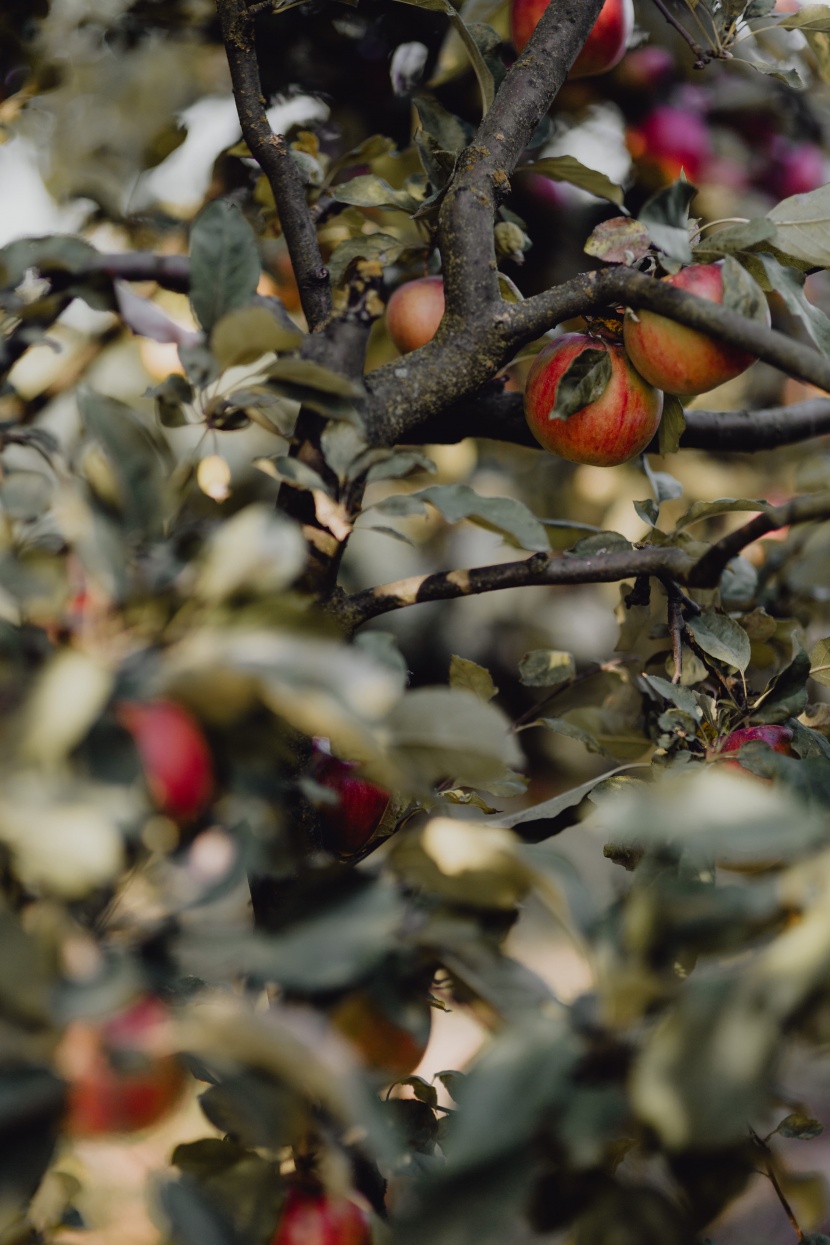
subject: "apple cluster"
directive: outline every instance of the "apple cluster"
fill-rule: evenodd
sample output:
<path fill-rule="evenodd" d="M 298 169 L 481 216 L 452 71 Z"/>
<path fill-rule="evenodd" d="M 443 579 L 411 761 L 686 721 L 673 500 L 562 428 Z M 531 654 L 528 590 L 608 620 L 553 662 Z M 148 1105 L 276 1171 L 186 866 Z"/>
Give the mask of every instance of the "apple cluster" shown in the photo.
<path fill-rule="evenodd" d="M 752 355 L 652 312 L 626 311 L 621 341 L 588 333 L 566 333 L 553 339 L 539 352 L 528 374 L 524 398 L 525 417 L 533 434 L 542 447 L 570 461 L 599 466 L 618 466 L 643 452 L 657 431 L 662 414 L 664 394 L 687 396 L 703 393 L 741 374 L 754 361 Z M 443 279 L 432 275 L 405 283 L 394 292 L 387 307 L 387 331 L 402 354 L 423 346 L 435 335 L 444 313 Z M 705 300 L 722 304 L 724 295 L 722 264 L 717 263 L 691 265 L 661 279 L 667 284 Z"/>

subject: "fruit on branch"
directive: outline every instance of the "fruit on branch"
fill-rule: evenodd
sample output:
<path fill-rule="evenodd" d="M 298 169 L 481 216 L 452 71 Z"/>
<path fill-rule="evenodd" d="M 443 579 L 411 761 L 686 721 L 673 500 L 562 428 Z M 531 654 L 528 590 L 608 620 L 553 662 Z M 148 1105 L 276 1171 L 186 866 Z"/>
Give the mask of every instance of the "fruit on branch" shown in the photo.
<path fill-rule="evenodd" d="M 371 1245 L 372 1236 L 369 1217 L 356 1203 L 347 1198 L 332 1198 L 321 1188 L 308 1189 L 292 1185 L 287 1192 L 277 1229 L 269 1245 Z"/>
<path fill-rule="evenodd" d="M 321 803 L 319 810 L 324 847 L 342 857 L 350 857 L 362 851 L 380 827 L 391 801 L 389 792 L 367 779 L 360 777 L 356 763 L 340 760 L 325 750 L 320 741 L 315 741 L 311 774 L 314 780 L 337 796 L 337 804 Z"/>
<path fill-rule="evenodd" d="M 744 745 L 759 742 L 764 743 L 780 754 L 792 757 L 797 755 L 791 745 L 793 730 L 785 725 L 773 724 L 762 724 L 762 725 L 743 727 L 732 732 L 717 742 L 707 755 L 712 759 L 728 756 L 734 756 Z M 737 765 L 737 761 L 731 761 L 730 764 Z"/>
<path fill-rule="evenodd" d="M 711 156 L 711 145 L 706 121 L 698 112 L 666 104 L 653 108 L 637 126 L 633 126 L 626 132 L 626 141 L 631 155 L 650 184 L 667 185 L 675 181 L 683 172 L 690 181 L 697 181 Z"/>
<path fill-rule="evenodd" d="M 408 353 L 424 345 L 434 337 L 444 314 L 445 306 L 443 278 L 439 276 L 427 276 L 403 284 L 396 289 L 389 300 L 386 311 L 387 326 L 390 338 L 401 353 Z"/>
<path fill-rule="evenodd" d="M 663 408 L 663 395 L 634 370 L 621 345 L 579 333 L 567 333 L 553 340 L 538 353 L 527 377 L 524 400 L 525 415 L 532 433 L 544 448 L 573 462 L 601 466 L 613 466 L 627 461 L 643 451 L 657 431 Z M 575 373 L 592 369 L 594 374 L 603 369 L 611 375 L 602 389 L 600 378 L 594 386 L 588 377 L 574 389 Z M 560 385 L 567 372 L 568 377 L 561 393 Z M 565 389 L 571 391 L 565 401 Z"/>
<path fill-rule="evenodd" d="M 152 798 L 161 811 L 178 821 L 189 822 L 205 810 L 215 789 L 212 757 L 199 723 L 183 706 L 166 698 L 147 701 L 120 701 L 115 710 L 117 719 L 132 735 Z"/>
<path fill-rule="evenodd" d="M 715 337 L 687 327 L 650 311 L 642 310 L 635 312 L 628 310 L 624 322 L 624 344 L 633 365 L 650 383 L 671 394 L 688 395 L 706 392 L 742 373 L 754 362 L 754 356 L 737 347 L 724 344 Z M 662 279 L 664 283 L 703 299 L 721 304 L 724 296 L 722 264 L 718 262 L 704 265 L 692 265 Z M 770 323 L 769 309 L 764 305 L 766 325 Z"/>
<path fill-rule="evenodd" d="M 409 1076 L 421 1062 L 429 1041 L 431 1026 L 431 1007 L 426 997 L 420 995 L 395 999 L 394 1015 L 366 989 L 354 990 L 333 1008 L 330 1019 L 336 1030 L 352 1044 L 364 1064 L 394 1080 Z"/>
<path fill-rule="evenodd" d="M 606 0 L 586 41 L 569 72 L 569 78 L 593 76 L 607 72 L 620 62 L 623 56 L 634 25 L 633 0 Z M 517 52 L 521 52 L 529 40 L 550 0 L 511 0 L 511 37 Z"/>
<path fill-rule="evenodd" d="M 152 996 L 145 996 L 103 1022 L 74 1021 L 69 1024 L 58 1051 L 59 1064 L 68 1082 L 67 1106 L 63 1127 L 68 1134 L 80 1138 L 92 1138 L 113 1133 L 130 1133 L 151 1127 L 178 1105 L 188 1081 L 187 1073 L 180 1061 L 160 1044 L 169 1021 L 169 1011 L 162 1001 Z"/>

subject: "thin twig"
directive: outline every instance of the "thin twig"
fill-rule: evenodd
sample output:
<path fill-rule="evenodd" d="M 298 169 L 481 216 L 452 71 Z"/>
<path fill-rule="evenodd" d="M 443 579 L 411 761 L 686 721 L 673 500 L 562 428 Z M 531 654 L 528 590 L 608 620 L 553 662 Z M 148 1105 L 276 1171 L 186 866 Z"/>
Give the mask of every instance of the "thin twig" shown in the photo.
<path fill-rule="evenodd" d="M 712 53 L 705 50 L 695 41 L 693 37 L 679 21 L 674 16 L 663 2 L 663 0 L 653 0 L 654 4 L 665 19 L 681 36 L 687 43 L 695 56 L 695 68 L 704 68 L 708 60 L 712 59 Z"/>

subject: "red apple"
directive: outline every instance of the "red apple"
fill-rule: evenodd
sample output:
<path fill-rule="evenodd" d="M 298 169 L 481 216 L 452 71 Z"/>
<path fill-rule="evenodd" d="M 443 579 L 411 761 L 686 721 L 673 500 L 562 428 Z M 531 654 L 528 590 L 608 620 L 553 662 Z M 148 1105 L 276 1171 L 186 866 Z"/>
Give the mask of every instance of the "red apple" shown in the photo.
<path fill-rule="evenodd" d="M 623 57 L 634 23 L 633 0 L 606 0 L 583 48 L 577 57 L 569 73 L 570 78 L 593 76 L 604 73 L 613 68 Z M 511 7 L 511 37 L 517 51 L 521 52 L 529 40 L 550 0 L 513 0 Z"/>
<path fill-rule="evenodd" d="M 369 1217 L 363 1209 L 348 1198 L 333 1199 L 321 1189 L 292 1186 L 288 1190 L 277 1229 L 269 1245 L 371 1245 L 372 1236 Z"/>
<path fill-rule="evenodd" d="M 120 701 L 115 710 L 117 719 L 133 736 L 152 798 L 162 812 L 179 821 L 189 821 L 204 811 L 213 793 L 214 779 L 212 758 L 200 725 L 186 709 L 177 703 L 166 699 L 146 701 Z"/>
<path fill-rule="evenodd" d="M 624 344 L 633 365 L 650 383 L 669 393 L 683 395 L 703 393 L 739 375 L 755 360 L 753 356 L 735 347 L 722 344 L 716 339 L 651 312 L 642 310 L 635 313 L 627 311 L 624 324 Z M 723 280 L 721 263 L 690 265 L 679 272 L 662 279 L 666 284 L 716 303 L 723 302 Z M 765 321 L 770 322 L 768 308 Z"/>
<path fill-rule="evenodd" d="M 651 110 L 639 125 L 631 127 L 626 133 L 626 140 L 633 159 L 651 175 L 650 181 L 668 184 L 676 180 L 682 172 L 693 182 L 698 179 L 711 155 L 711 145 L 706 121 L 697 111 L 668 105 L 660 105 Z"/>
<path fill-rule="evenodd" d="M 830 166 L 822 148 L 811 142 L 792 143 L 781 135 L 776 135 L 771 142 L 770 162 L 766 175 L 760 184 L 763 189 L 767 189 L 779 200 L 798 194 L 808 193 L 827 183 L 830 178 Z"/>
<path fill-rule="evenodd" d="M 158 1039 L 169 1020 L 168 1008 L 157 998 L 146 996 L 104 1022 L 74 1021 L 68 1026 L 58 1052 L 59 1065 L 68 1082 L 67 1108 L 63 1127 L 68 1134 L 81 1138 L 91 1138 L 113 1133 L 129 1133 L 144 1129 L 156 1123 L 178 1104 L 188 1080 L 185 1069 L 175 1055 L 159 1052 Z"/>
<path fill-rule="evenodd" d="M 663 92 L 677 81 L 677 66 L 673 54 L 667 49 L 657 43 L 634 49 L 624 58 L 617 72 L 616 82 L 627 91 L 644 92 Z"/>
<path fill-rule="evenodd" d="M 428 276 L 408 282 L 400 286 L 393 292 L 386 309 L 387 327 L 391 339 L 401 353 L 407 353 L 424 345 L 433 338 L 444 315 L 445 304 L 443 279 L 439 276 Z"/>
<path fill-rule="evenodd" d="M 533 434 L 543 447 L 571 461 L 600 466 L 613 466 L 627 461 L 644 450 L 657 430 L 662 413 L 663 395 L 644 380 L 630 364 L 622 347 L 585 334 L 567 333 L 553 340 L 538 353 L 527 377 L 524 401 L 526 419 Z M 565 419 L 551 417 L 560 380 L 568 369 L 586 350 L 607 351 L 611 362 L 611 378 L 601 396 Z"/>
<path fill-rule="evenodd" d="M 393 1015 L 367 990 L 354 990 L 334 1007 L 331 1013 L 331 1021 L 336 1030 L 351 1043 L 366 1066 L 387 1075 L 390 1080 L 397 1080 L 410 1075 L 421 1062 L 429 1041 L 432 1009 L 427 998 L 421 995 L 400 1000 Z"/>
<path fill-rule="evenodd" d="M 788 756 L 797 756 L 790 744 L 793 738 L 793 730 L 785 725 L 769 724 L 744 727 L 732 732 L 716 743 L 712 756 L 727 756 L 735 754 L 746 744 L 760 742 L 767 744 L 776 752 Z"/>
<path fill-rule="evenodd" d="M 324 846 L 336 854 L 347 857 L 355 855 L 365 847 L 380 826 L 390 802 L 390 793 L 369 780 L 359 776 L 357 763 L 338 759 L 326 751 L 319 742 L 315 740 L 312 776 L 315 781 L 338 796 L 338 804 L 321 804 L 319 811 L 322 825 Z"/>

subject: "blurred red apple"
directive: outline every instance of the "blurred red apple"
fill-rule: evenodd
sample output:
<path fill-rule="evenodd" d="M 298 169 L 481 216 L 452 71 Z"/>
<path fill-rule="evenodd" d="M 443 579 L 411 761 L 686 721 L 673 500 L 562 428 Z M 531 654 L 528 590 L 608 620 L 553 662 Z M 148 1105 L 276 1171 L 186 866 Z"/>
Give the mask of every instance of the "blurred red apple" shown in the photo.
<path fill-rule="evenodd" d="M 624 324 L 624 344 L 633 365 L 647 381 L 668 393 L 682 395 L 704 393 L 737 376 L 754 362 L 753 356 L 737 348 L 723 344 L 716 339 L 651 312 L 626 312 Z M 723 279 L 721 263 L 703 265 L 690 265 L 675 274 L 661 278 L 666 284 L 716 303 L 723 302 Z M 770 322 L 768 308 L 766 322 Z"/>
<path fill-rule="evenodd" d="M 643 451 L 657 430 L 662 413 L 663 395 L 644 380 L 631 366 L 622 347 L 585 334 L 569 333 L 556 338 L 541 350 L 530 369 L 525 387 L 524 406 L 527 422 L 533 434 L 543 447 L 571 461 L 600 466 L 612 466 L 625 462 Z M 589 350 L 607 352 L 611 363 L 611 377 L 603 393 L 597 398 L 566 418 L 552 417 L 559 384 L 569 367 Z"/>
<path fill-rule="evenodd" d="M 160 810 L 176 820 L 190 821 L 204 811 L 215 789 L 212 757 L 199 723 L 183 706 L 166 698 L 146 701 L 120 701 L 115 708 L 116 718 L 133 736 L 151 796 Z"/>
<path fill-rule="evenodd" d="M 145 996 L 104 1022 L 74 1021 L 69 1024 L 58 1051 L 59 1065 L 68 1082 L 67 1108 L 64 1123 L 65 1132 L 77 1138 L 92 1138 L 112 1133 L 129 1133 L 145 1129 L 159 1121 L 178 1104 L 188 1080 L 186 1071 L 176 1056 L 159 1050 L 159 1038 L 169 1022 L 168 1009 L 162 1001 L 152 996 Z"/>
<path fill-rule="evenodd" d="M 292 1186 L 288 1190 L 277 1229 L 269 1245 L 371 1245 L 372 1237 L 369 1216 L 354 1202 L 346 1198 L 334 1199 L 320 1189 L 307 1190 L 298 1186 Z"/>
<path fill-rule="evenodd" d="M 390 804 L 390 793 L 376 784 L 360 776 L 357 763 L 338 759 L 323 747 L 321 741 L 314 741 L 314 755 L 311 774 L 315 781 L 339 797 L 336 804 L 321 804 L 319 810 L 325 848 L 345 858 L 357 854 L 367 845 L 379 827 Z"/>
<path fill-rule="evenodd" d="M 633 159 L 652 176 L 651 180 L 666 184 L 673 182 L 683 173 L 692 183 L 699 178 L 706 163 L 711 156 L 711 144 L 705 119 L 699 112 L 666 104 L 655 107 L 640 123 L 627 131 L 626 140 Z"/>
<path fill-rule="evenodd" d="M 613 68 L 623 57 L 634 23 L 633 0 L 606 0 L 583 48 L 577 57 L 569 73 L 570 78 L 593 76 L 604 73 Z M 519 53 L 524 49 L 550 0 L 512 0 L 511 11 L 511 38 L 516 49 Z"/>
<path fill-rule="evenodd" d="M 779 200 L 798 194 L 808 193 L 827 183 L 830 178 L 830 166 L 822 148 L 811 142 L 794 143 L 777 134 L 771 142 L 770 161 L 761 183 L 762 188 L 767 189 Z"/>
<path fill-rule="evenodd" d="M 407 353 L 424 345 L 433 338 L 443 318 L 445 307 L 443 279 L 439 276 L 427 276 L 403 284 L 394 291 L 387 305 L 386 314 L 388 333 L 400 353 Z"/>
<path fill-rule="evenodd" d="M 331 1012 L 331 1023 L 355 1048 L 361 1059 L 368 1067 L 384 1073 L 391 1079 L 399 1079 L 410 1075 L 421 1062 L 429 1041 L 432 1009 L 427 998 L 420 995 L 399 1000 L 393 1016 L 368 990 L 356 990 L 347 995 Z"/>
<path fill-rule="evenodd" d="M 738 729 L 719 740 L 712 751 L 713 756 L 721 757 L 735 754 L 746 744 L 760 742 L 767 744 L 776 752 L 789 756 L 797 756 L 792 748 L 793 730 L 785 725 L 771 724 L 763 724 Z"/>

